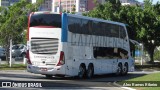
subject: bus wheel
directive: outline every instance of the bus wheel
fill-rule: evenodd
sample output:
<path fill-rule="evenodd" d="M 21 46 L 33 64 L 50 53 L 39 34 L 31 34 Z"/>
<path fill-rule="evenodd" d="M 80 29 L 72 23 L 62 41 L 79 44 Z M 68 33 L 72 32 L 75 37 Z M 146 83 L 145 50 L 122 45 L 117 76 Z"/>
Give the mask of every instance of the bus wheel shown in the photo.
<path fill-rule="evenodd" d="M 121 75 L 122 71 L 122 64 L 119 63 L 117 68 L 116 75 Z"/>
<path fill-rule="evenodd" d="M 94 74 L 94 68 L 92 64 L 89 64 L 88 69 L 86 74 L 87 76 L 87 78 L 92 78 Z"/>
<path fill-rule="evenodd" d="M 85 65 L 83 64 L 82 63 L 79 67 L 78 77 L 81 79 L 85 77 L 86 71 Z"/>
<path fill-rule="evenodd" d="M 48 77 L 48 79 L 52 78 L 52 75 L 45 75 L 47 79 Z"/>
<path fill-rule="evenodd" d="M 128 72 L 128 64 L 126 62 L 124 66 L 123 65 L 122 75 L 126 75 Z"/>

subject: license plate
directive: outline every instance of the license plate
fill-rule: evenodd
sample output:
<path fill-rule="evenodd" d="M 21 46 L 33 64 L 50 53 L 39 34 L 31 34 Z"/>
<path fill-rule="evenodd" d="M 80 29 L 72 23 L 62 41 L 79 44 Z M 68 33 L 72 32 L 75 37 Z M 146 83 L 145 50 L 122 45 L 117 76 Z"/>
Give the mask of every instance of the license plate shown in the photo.
<path fill-rule="evenodd" d="M 45 68 L 40 68 L 41 71 L 47 71 L 49 69 Z"/>

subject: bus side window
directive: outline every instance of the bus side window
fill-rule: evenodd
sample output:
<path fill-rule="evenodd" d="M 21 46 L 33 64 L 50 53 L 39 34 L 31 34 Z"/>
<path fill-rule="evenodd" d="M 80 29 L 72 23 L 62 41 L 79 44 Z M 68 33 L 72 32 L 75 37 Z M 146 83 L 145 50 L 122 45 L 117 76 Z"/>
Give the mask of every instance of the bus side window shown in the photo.
<path fill-rule="evenodd" d="M 73 17 L 69 17 L 68 20 L 68 28 L 70 32 L 74 32 L 75 27 L 74 22 L 74 18 Z"/>
<path fill-rule="evenodd" d="M 93 21 L 92 23 L 93 29 L 93 33 L 91 34 L 96 35 L 97 35 L 97 32 L 98 28 L 97 30 L 98 26 L 98 22 L 97 21 Z"/>
<path fill-rule="evenodd" d="M 108 32 L 107 37 L 112 37 L 111 31 L 112 27 L 111 24 L 108 23 L 107 26 L 107 34 Z"/>
<path fill-rule="evenodd" d="M 88 34 L 88 20 L 82 19 L 82 26 L 81 24 L 82 28 L 81 26 L 82 30 L 82 34 Z"/>
<path fill-rule="evenodd" d="M 93 31 L 92 25 L 92 21 L 90 20 L 88 23 L 88 34 L 91 35 L 92 35 Z"/>
<path fill-rule="evenodd" d="M 120 26 L 120 38 L 125 39 L 127 37 L 126 34 L 124 27 Z"/>

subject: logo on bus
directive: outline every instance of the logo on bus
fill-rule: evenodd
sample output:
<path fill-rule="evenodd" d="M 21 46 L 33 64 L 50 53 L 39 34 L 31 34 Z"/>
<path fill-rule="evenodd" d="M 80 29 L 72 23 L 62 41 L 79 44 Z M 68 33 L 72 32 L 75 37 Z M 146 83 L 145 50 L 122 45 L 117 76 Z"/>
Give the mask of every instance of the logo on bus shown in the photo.
<path fill-rule="evenodd" d="M 38 58 L 43 59 L 41 58 L 46 59 L 54 59 L 54 57 L 48 56 L 34 56 L 34 58 Z"/>

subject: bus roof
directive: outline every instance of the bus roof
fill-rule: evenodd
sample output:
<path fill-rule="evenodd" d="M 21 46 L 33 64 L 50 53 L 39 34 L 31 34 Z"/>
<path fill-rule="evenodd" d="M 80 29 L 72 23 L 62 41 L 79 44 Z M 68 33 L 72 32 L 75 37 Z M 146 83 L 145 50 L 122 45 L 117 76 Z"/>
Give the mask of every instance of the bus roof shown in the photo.
<path fill-rule="evenodd" d="M 86 19 L 100 22 L 105 22 L 113 24 L 121 25 L 122 26 L 126 26 L 126 24 L 114 21 L 104 20 L 105 19 L 96 18 L 85 16 L 74 14 L 63 13 L 66 14 L 68 15 L 66 16 L 70 16 L 73 17 Z M 32 12 L 35 14 L 44 14 L 42 13 L 46 14 L 50 14 L 48 13 L 53 14 L 61 14 L 57 12 L 45 11 L 39 11 L 37 12 Z"/>
<path fill-rule="evenodd" d="M 40 11 L 36 12 L 32 12 L 35 14 L 59 14 L 61 13 L 47 11 Z"/>

